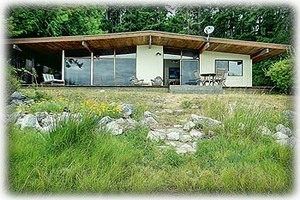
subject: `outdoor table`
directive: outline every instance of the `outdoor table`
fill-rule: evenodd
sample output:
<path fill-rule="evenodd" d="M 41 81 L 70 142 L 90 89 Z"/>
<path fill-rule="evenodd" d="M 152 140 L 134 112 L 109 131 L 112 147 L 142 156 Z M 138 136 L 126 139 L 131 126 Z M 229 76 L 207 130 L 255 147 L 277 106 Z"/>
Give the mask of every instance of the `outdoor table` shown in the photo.
<path fill-rule="evenodd" d="M 206 82 L 208 82 L 209 84 L 210 85 L 214 85 L 215 81 L 216 73 L 202 73 L 199 75 L 203 77 L 203 81 L 202 82 L 204 86 Z"/>

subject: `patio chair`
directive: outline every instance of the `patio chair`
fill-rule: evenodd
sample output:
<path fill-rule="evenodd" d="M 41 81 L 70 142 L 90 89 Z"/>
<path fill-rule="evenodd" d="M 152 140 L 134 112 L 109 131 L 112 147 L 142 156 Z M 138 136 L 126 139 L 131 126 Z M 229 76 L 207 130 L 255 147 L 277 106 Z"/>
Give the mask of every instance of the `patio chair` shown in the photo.
<path fill-rule="evenodd" d="M 163 82 L 163 81 L 162 77 L 158 76 L 153 79 L 151 79 L 152 86 L 162 86 Z"/>
<path fill-rule="evenodd" d="M 198 71 L 194 71 L 193 74 L 196 80 L 197 85 L 203 85 L 201 86 L 206 85 L 204 84 L 208 81 L 207 80 L 201 77 Z"/>
<path fill-rule="evenodd" d="M 225 83 L 226 79 L 228 75 L 228 73 L 226 69 L 216 69 L 216 73 L 215 80 L 214 79 L 215 83 L 217 83 L 219 85 L 226 86 Z"/>
<path fill-rule="evenodd" d="M 134 75 L 132 76 L 131 76 L 130 80 L 131 84 L 135 86 L 139 86 L 143 85 L 144 79 L 139 79 Z"/>
<path fill-rule="evenodd" d="M 55 79 L 53 74 L 43 74 L 43 76 L 44 82 L 40 83 L 43 85 L 44 84 L 49 84 L 53 85 L 56 84 L 60 84 L 64 85 L 65 82 L 63 81 L 65 80 Z"/>

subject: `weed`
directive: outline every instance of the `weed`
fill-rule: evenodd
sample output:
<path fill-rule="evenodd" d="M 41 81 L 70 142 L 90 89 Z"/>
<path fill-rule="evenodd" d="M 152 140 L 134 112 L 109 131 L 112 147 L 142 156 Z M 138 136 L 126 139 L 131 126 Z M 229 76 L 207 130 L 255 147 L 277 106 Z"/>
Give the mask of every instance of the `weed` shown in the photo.
<path fill-rule="evenodd" d="M 186 100 L 184 101 L 182 101 L 181 104 L 182 108 L 187 109 L 188 107 L 189 109 L 192 103 L 190 101 Z"/>

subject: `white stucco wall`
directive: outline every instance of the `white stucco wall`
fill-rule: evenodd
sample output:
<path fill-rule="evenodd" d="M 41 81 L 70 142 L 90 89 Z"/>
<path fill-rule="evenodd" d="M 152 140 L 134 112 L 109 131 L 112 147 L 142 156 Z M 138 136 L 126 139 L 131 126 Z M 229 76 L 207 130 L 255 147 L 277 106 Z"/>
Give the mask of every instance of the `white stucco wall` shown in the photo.
<path fill-rule="evenodd" d="M 214 52 L 208 51 L 204 51 L 200 56 L 200 73 L 204 73 L 215 72 L 215 60 L 223 60 L 221 59 L 228 60 L 242 60 L 243 62 L 243 76 L 228 76 L 225 82 L 226 86 L 233 87 L 251 87 L 252 85 L 252 60 L 250 59 L 250 55 L 234 54 L 230 53 Z"/>
<path fill-rule="evenodd" d="M 163 77 L 163 46 L 150 45 L 152 46 L 149 49 L 149 45 L 139 45 L 137 46 L 136 65 L 136 75 L 138 79 L 144 79 L 144 82 L 149 83 L 151 83 L 151 79 L 153 79 L 157 76 L 159 76 Z M 161 55 L 156 55 L 157 51 L 161 53 Z"/>

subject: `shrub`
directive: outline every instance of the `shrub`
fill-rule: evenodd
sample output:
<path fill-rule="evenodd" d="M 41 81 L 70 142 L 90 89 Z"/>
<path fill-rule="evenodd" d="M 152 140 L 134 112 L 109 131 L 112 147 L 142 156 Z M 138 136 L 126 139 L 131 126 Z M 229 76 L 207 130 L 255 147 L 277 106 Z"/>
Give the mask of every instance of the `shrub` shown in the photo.
<path fill-rule="evenodd" d="M 16 71 L 13 66 L 9 65 L 7 67 L 8 71 L 7 72 L 7 87 L 8 95 L 11 95 L 12 93 L 20 88 L 20 84 L 21 84 L 19 80 L 18 81 Z"/>
<path fill-rule="evenodd" d="M 270 76 L 271 80 L 273 81 L 280 91 L 286 94 L 292 93 L 291 92 L 291 91 L 293 84 L 293 62 L 291 58 L 286 58 L 286 59 L 279 61 L 273 64 L 270 68 L 266 75 L 269 76 Z"/>

